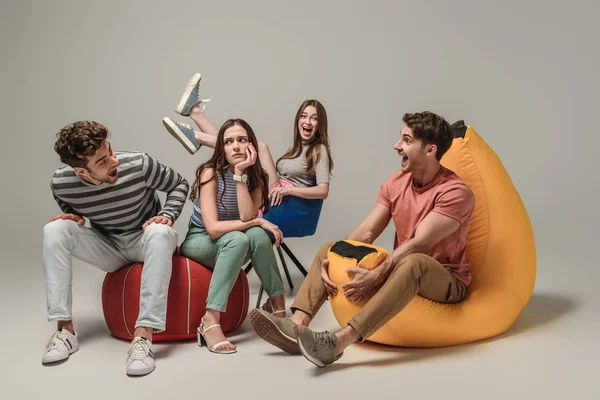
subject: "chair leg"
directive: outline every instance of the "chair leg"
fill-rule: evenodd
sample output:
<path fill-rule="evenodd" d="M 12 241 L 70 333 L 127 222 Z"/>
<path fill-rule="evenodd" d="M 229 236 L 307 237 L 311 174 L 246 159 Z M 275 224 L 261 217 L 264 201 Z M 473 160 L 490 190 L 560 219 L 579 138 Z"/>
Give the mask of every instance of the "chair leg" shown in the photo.
<path fill-rule="evenodd" d="M 293 283 L 283 254 L 280 247 L 277 247 L 277 252 L 278 250 L 279 257 L 282 263 L 283 268 L 288 281 L 288 283 L 291 289 L 294 289 Z"/>
<path fill-rule="evenodd" d="M 251 261 L 246 267 L 244 270 L 244 272 L 246 275 L 252 270 L 253 266 L 252 262 Z"/>
<path fill-rule="evenodd" d="M 261 282 L 261 284 L 256 304 L 256 308 L 260 308 L 260 305 L 264 289 L 264 288 Z"/>
<path fill-rule="evenodd" d="M 264 289 L 262 283 L 261 284 L 259 291 L 258 298 L 257 296 L 256 308 L 260 308 L 260 304 L 261 302 L 262 296 Z M 246 275 L 253 269 L 253 265 L 251 261 L 246 267 L 244 270 L 244 272 Z"/>
<path fill-rule="evenodd" d="M 283 247 L 283 249 L 295 264 L 302 274 L 306 277 L 308 273 L 306 270 L 295 256 L 287 246 L 285 243 L 281 243 L 281 247 Z"/>

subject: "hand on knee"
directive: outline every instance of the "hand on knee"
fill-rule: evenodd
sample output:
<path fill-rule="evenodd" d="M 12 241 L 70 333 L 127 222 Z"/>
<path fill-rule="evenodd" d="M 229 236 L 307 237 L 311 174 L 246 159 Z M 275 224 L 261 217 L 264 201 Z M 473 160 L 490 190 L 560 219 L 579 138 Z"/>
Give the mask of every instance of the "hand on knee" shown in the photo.
<path fill-rule="evenodd" d="M 58 219 L 46 224 L 43 229 L 43 242 L 44 246 L 52 246 L 59 243 L 62 244 L 65 248 L 69 248 L 71 243 L 70 236 L 77 230 L 82 228 L 74 221 L 67 219 Z"/>

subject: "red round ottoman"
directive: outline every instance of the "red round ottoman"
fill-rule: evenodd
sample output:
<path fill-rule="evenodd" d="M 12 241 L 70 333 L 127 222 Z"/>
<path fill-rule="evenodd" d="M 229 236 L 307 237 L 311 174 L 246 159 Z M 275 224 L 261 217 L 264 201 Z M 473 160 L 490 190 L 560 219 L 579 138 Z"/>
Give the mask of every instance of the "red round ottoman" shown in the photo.
<path fill-rule="evenodd" d="M 166 330 L 153 335 L 153 342 L 160 342 L 196 339 L 196 330 L 205 311 L 206 302 L 212 271 L 191 260 L 180 255 L 179 248 L 173 258 L 172 273 L 168 294 L 166 322 Z M 139 298 L 141 282 L 142 263 L 137 263 L 106 275 L 102 288 L 102 304 L 104 316 L 109 329 L 115 337 L 127 340 L 132 340 L 139 311 Z M 249 302 L 249 291 L 247 277 L 242 269 L 230 294 L 226 312 L 221 314 L 220 323 L 224 333 L 232 331 L 239 327 L 244 321 L 247 315 Z"/>

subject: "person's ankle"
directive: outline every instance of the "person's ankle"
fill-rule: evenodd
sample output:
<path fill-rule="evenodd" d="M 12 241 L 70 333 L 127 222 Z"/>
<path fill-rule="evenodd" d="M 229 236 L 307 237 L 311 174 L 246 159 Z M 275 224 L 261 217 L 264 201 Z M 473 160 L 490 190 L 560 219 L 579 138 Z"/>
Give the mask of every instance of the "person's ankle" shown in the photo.
<path fill-rule="evenodd" d="M 300 311 L 296 310 L 290 318 L 293 322 L 300 326 L 308 326 L 311 320 L 311 318 L 307 313 Z"/>
<path fill-rule="evenodd" d="M 213 310 L 207 310 L 207 311 L 204 315 L 201 320 L 204 324 L 206 328 L 207 327 L 214 324 L 218 324 L 220 319 L 220 313 L 212 311 Z"/>
<path fill-rule="evenodd" d="M 71 334 L 75 335 L 75 333 L 72 321 L 58 321 L 57 326 L 57 330 L 65 329 L 71 333 Z"/>
<path fill-rule="evenodd" d="M 143 337 L 149 341 L 152 342 L 153 328 L 145 327 L 138 327 L 134 332 L 134 337 Z"/>
<path fill-rule="evenodd" d="M 203 144 L 203 134 L 202 132 L 197 130 L 193 130 L 194 138 L 201 144 Z"/>
<path fill-rule="evenodd" d="M 272 312 L 279 311 L 285 311 L 285 299 L 283 295 L 275 297 L 273 297 L 269 298 L 268 302 Z"/>
<path fill-rule="evenodd" d="M 336 355 L 341 354 L 345 349 L 345 348 L 354 343 L 360 339 L 360 335 L 352 326 L 348 325 L 346 327 L 340 330 L 335 333 L 336 339 Z"/>
<path fill-rule="evenodd" d="M 203 114 L 202 107 L 201 108 L 199 104 L 195 104 L 190 110 L 189 113 L 190 117 L 193 115 L 199 115 Z"/>

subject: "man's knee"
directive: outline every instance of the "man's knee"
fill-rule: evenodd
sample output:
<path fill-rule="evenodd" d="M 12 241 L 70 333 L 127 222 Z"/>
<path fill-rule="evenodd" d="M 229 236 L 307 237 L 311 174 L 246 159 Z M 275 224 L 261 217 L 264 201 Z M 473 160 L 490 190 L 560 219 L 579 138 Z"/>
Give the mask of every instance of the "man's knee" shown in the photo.
<path fill-rule="evenodd" d="M 427 272 L 427 266 L 431 263 L 433 259 L 429 255 L 422 253 L 412 253 L 402 258 L 395 268 L 396 269 L 400 268 L 404 270 L 409 270 L 415 274 L 421 275 Z"/>
<path fill-rule="evenodd" d="M 400 261 L 401 264 L 420 264 L 428 262 L 431 258 L 431 257 L 426 254 L 422 253 L 412 253 L 402 258 Z"/>
<path fill-rule="evenodd" d="M 332 245 L 336 243 L 336 241 L 329 241 L 331 242 L 327 242 L 321 246 L 321 247 L 318 251 L 316 257 L 322 260 L 326 258 L 327 258 L 327 254 Z"/>
<path fill-rule="evenodd" d="M 330 248 L 337 241 L 331 241 L 322 245 L 315 255 L 313 262 L 312 267 L 319 268 L 320 268 L 323 261 L 323 260 L 327 258 L 327 254 Z"/>
<path fill-rule="evenodd" d="M 148 240 L 156 240 L 161 242 L 165 242 L 176 245 L 178 240 L 178 235 L 176 230 L 169 225 L 165 224 L 152 223 L 145 228 L 144 234 Z"/>
<path fill-rule="evenodd" d="M 58 219 L 58 220 L 53 221 L 46 224 L 43 229 L 43 241 L 44 245 L 48 245 L 62 241 L 69 237 L 75 229 L 80 228 L 75 221 L 69 220 Z"/>

